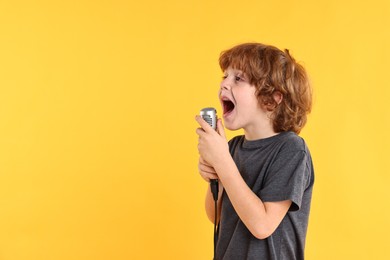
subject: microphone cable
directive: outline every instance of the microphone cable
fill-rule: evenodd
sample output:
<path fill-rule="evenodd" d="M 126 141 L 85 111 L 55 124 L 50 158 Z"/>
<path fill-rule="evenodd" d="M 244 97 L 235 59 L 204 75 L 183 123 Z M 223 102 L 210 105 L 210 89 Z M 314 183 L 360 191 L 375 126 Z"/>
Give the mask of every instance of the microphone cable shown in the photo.
<path fill-rule="evenodd" d="M 215 260 L 216 252 L 216 248 L 218 237 L 219 225 L 217 225 L 218 204 L 218 197 L 219 189 L 218 180 L 216 179 L 211 179 L 210 182 L 210 186 L 214 201 L 215 209 L 214 228 L 214 255 L 213 259 Z"/>

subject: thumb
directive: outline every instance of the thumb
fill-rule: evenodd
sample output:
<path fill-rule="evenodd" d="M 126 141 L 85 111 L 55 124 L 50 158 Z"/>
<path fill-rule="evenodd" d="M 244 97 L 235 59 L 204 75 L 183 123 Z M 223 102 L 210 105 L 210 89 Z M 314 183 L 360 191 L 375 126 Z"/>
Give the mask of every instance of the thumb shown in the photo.
<path fill-rule="evenodd" d="M 220 119 L 218 119 L 217 124 L 217 131 L 220 135 L 226 139 L 226 136 L 223 124 L 222 125 L 222 120 Z"/>

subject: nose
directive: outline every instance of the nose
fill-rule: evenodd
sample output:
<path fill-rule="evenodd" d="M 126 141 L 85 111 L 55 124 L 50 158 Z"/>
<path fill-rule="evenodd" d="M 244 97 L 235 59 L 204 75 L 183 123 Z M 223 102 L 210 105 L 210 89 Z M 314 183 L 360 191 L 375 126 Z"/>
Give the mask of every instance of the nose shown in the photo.
<path fill-rule="evenodd" d="M 229 90 L 231 86 L 230 85 L 229 80 L 228 82 L 228 78 L 225 78 L 221 81 L 220 85 L 220 89 L 223 90 Z"/>

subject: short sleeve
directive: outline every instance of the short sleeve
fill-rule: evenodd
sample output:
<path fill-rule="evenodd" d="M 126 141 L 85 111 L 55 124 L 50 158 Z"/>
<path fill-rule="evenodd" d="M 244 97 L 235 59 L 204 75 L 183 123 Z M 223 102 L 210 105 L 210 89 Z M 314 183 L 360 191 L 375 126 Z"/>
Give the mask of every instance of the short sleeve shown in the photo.
<path fill-rule="evenodd" d="M 274 202 L 278 201 L 291 200 L 292 204 L 289 210 L 292 211 L 296 211 L 300 209 L 302 201 L 303 194 L 309 183 L 311 174 L 309 164 L 310 157 L 305 150 L 294 151 L 290 150 L 279 153 L 267 172 L 266 176 L 264 178 L 263 183 L 258 195 L 263 202 Z"/>

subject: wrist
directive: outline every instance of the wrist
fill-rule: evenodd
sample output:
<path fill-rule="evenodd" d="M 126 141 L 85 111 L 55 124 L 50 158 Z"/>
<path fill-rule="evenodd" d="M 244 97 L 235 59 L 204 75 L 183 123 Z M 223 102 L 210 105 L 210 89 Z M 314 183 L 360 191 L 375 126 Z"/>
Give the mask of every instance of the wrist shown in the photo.
<path fill-rule="evenodd" d="M 224 156 L 222 159 L 217 162 L 214 166 L 214 168 L 220 178 L 228 174 L 230 169 L 234 169 L 235 165 L 235 164 L 231 156 Z"/>

